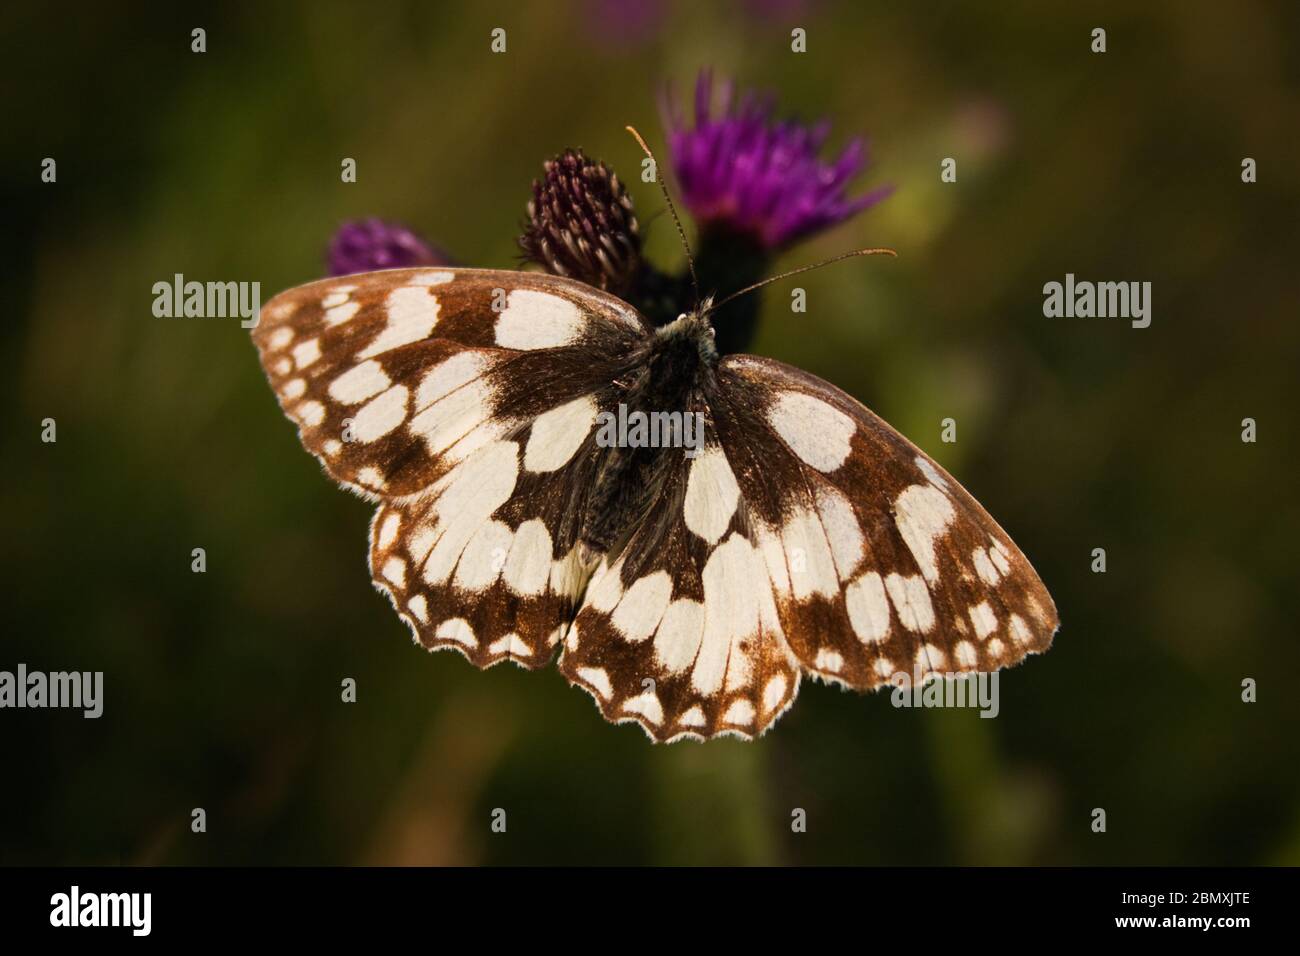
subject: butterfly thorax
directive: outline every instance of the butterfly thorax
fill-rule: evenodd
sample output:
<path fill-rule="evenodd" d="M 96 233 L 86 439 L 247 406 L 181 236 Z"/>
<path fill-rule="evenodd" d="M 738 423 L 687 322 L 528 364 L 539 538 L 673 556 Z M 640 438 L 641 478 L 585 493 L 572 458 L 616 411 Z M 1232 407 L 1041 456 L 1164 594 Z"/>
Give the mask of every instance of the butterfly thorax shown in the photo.
<path fill-rule="evenodd" d="M 632 361 L 628 379 L 617 384 L 616 404 L 624 406 L 628 418 L 668 413 L 690 426 L 687 417 L 704 411 L 703 395 L 719 361 L 712 326 L 701 312 L 689 313 L 656 330 Z M 598 467 L 598 480 L 588 503 L 582 528 L 581 542 L 586 560 L 593 563 L 621 543 L 627 532 L 638 524 L 659 498 L 670 476 L 682 465 L 683 445 L 669 447 L 640 445 L 600 448 L 603 458 Z"/>
<path fill-rule="evenodd" d="M 653 340 L 651 361 L 672 365 L 676 370 L 689 375 L 692 371 L 703 372 L 716 366 L 719 358 L 713 326 L 702 311 L 682 314 L 673 322 L 656 329 Z"/>

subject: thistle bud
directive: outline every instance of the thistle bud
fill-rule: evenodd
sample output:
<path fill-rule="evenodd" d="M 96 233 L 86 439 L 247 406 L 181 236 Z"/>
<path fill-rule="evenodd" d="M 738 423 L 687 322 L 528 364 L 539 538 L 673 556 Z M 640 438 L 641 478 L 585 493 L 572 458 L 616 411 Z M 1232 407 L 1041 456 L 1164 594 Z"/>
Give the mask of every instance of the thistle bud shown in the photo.
<path fill-rule="evenodd" d="M 527 217 L 519 243 L 527 259 L 534 261 L 553 274 L 571 277 L 618 295 L 626 292 L 633 284 L 641 264 L 638 226 L 631 199 L 615 173 L 602 162 L 593 160 L 579 150 L 569 150 L 544 164 L 544 177 L 533 182 L 533 196 L 527 207 Z"/>

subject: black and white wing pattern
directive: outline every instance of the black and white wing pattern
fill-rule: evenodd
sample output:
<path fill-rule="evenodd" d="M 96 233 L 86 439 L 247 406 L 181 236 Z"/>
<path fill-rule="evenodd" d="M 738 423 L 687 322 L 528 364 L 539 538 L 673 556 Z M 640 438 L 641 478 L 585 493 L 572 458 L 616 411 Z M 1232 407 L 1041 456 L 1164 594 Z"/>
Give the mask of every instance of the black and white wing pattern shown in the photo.
<path fill-rule="evenodd" d="M 556 655 L 563 675 L 592 694 L 608 720 L 638 722 L 654 740 L 760 734 L 794 702 L 803 674 L 861 689 L 933 673 L 994 670 L 1047 648 L 1058 625 L 1054 602 L 1024 556 L 979 504 L 927 456 L 843 391 L 787 365 L 749 356 L 718 357 L 706 319 L 695 313 L 656 330 L 630 305 L 576 281 L 546 275 L 473 269 L 403 269 L 319 281 L 281 294 L 268 303 L 253 337 L 279 403 L 331 477 L 378 504 L 370 529 L 370 573 L 424 648 L 456 650 L 481 668 L 506 660 L 539 669 Z M 693 415 L 702 421 L 702 444 L 692 449 L 613 445 L 599 437 L 598 420 L 628 409 Z"/>
<path fill-rule="evenodd" d="M 1048 648 L 1059 623 L 1053 600 L 1025 556 L 973 497 L 929 457 L 849 395 L 815 377 L 777 361 L 737 355 L 722 362 L 716 413 L 724 448 L 735 450 L 735 474 L 772 581 L 787 639 L 806 670 L 826 679 L 869 689 L 900 673 L 991 671 Z"/>
<path fill-rule="evenodd" d="M 664 460 L 665 473 L 653 483 L 655 501 L 622 550 L 607 557 L 594 575 L 576 619 L 566 637 L 558 666 L 568 679 L 590 691 L 607 720 L 637 722 L 656 740 L 732 735 L 747 738 L 760 733 L 794 702 L 801 678 L 801 665 L 784 634 L 773 586 L 748 518 L 748 509 L 715 428 L 708 427 L 704 446 L 692 461 L 679 451 Z"/>
<path fill-rule="evenodd" d="M 386 593 L 418 642 L 430 649 L 455 649 L 482 668 L 506 659 L 530 668 L 545 666 L 566 629 L 589 574 L 577 561 L 578 523 L 593 484 L 593 423 L 629 363 L 629 354 L 648 334 L 639 313 L 622 302 L 575 281 L 510 271 L 406 268 L 319 281 L 281 293 L 267 304 L 253 338 L 282 410 L 299 425 L 300 440 L 335 480 L 379 504 L 370 527 L 370 567 L 374 584 Z"/>
<path fill-rule="evenodd" d="M 802 673 L 863 691 L 931 674 L 997 670 L 1047 648 L 1059 624 L 1053 600 L 1025 557 L 985 510 L 943 469 L 860 403 L 822 380 L 779 362 L 748 356 L 722 358 L 713 386 L 703 397 L 709 418 L 708 447 L 660 485 L 658 504 L 624 551 L 597 569 L 559 662 L 566 676 L 590 690 L 607 719 L 637 721 L 657 740 L 726 734 L 747 738 L 763 732 L 793 701 Z"/>

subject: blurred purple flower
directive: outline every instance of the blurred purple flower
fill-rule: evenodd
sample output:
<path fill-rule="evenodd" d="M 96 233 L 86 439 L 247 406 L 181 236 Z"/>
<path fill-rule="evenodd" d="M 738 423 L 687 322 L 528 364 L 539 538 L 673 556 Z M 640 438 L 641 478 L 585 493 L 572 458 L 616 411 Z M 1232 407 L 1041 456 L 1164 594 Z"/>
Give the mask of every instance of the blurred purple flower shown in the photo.
<path fill-rule="evenodd" d="M 742 6 L 746 8 L 746 12 L 755 17 L 771 21 L 783 21 L 791 18 L 809 15 L 813 0 L 745 0 Z"/>
<path fill-rule="evenodd" d="M 736 103 L 732 80 L 722 82 L 718 116 L 713 116 L 713 87 L 711 71 L 701 71 L 696 84 L 694 126 L 689 128 L 670 97 L 664 108 L 670 154 L 684 201 L 701 225 L 718 224 L 754 236 L 766 248 L 774 251 L 847 219 L 885 198 L 893 190 L 890 185 L 851 199 L 846 193 L 850 181 L 868 165 L 866 145 L 860 137 L 852 140 L 832 163 L 823 162 L 818 155 L 831 129 L 825 120 L 810 126 L 794 120 L 773 120 L 773 98 L 748 92 Z"/>
<path fill-rule="evenodd" d="M 654 39 L 659 33 L 667 14 L 664 0 L 586 0 L 586 14 L 582 18 L 597 42 L 602 46 L 631 47 Z"/>
<path fill-rule="evenodd" d="M 330 243 L 327 255 L 328 274 L 335 276 L 413 266 L 450 264 L 450 259 L 441 251 L 404 226 L 374 218 L 345 223 L 338 229 Z"/>

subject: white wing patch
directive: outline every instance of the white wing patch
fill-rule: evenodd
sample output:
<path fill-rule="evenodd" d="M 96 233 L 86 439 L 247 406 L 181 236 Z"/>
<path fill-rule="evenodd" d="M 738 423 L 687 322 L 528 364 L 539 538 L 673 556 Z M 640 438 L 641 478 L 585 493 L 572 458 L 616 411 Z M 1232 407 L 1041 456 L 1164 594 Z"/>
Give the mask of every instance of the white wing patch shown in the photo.
<path fill-rule="evenodd" d="M 602 668 L 585 667 L 578 669 L 577 675 L 592 687 L 602 699 L 609 699 L 614 693 L 607 672 Z"/>
<path fill-rule="evenodd" d="M 654 646 L 655 660 L 670 674 L 682 673 L 696 658 L 703 636 L 705 617 L 703 603 L 687 598 L 681 598 L 670 603 L 664 612 L 655 633 Z"/>
<path fill-rule="evenodd" d="M 810 509 L 801 507 L 795 510 L 787 519 L 781 533 L 781 542 L 788 563 L 792 594 L 796 600 L 805 601 L 816 595 L 832 599 L 839 593 L 840 587 L 831 547 L 818 514 Z"/>
<path fill-rule="evenodd" d="M 756 638 L 759 624 L 759 593 L 771 590 L 765 587 L 766 570 L 751 544 L 737 532 L 713 550 L 702 572 L 704 595 L 704 626 L 702 642 L 691 676 L 693 687 L 703 695 L 718 693 L 728 675 L 738 678 L 737 670 L 744 668 L 746 653 L 740 643 Z"/>
<path fill-rule="evenodd" d="M 411 287 L 403 286 L 392 290 L 387 297 L 385 304 L 387 321 L 386 327 L 363 349 L 357 355 L 357 359 L 366 359 L 405 345 L 421 341 L 429 337 L 437 323 L 439 314 L 439 304 L 436 295 L 424 287 Z"/>
<path fill-rule="evenodd" d="M 641 695 L 630 699 L 624 703 L 622 708 L 624 712 L 640 715 L 657 727 L 663 723 L 664 717 L 662 704 L 657 695 L 652 691 L 646 691 Z"/>
<path fill-rule="evenodd" d="M 528 471 L 538 473 L 555 471 L 567 464 L 589 434 L 598 412 L 597 403 L 592 395 L 580 397 L 546 412 L 534 419 L 525 451 L 524 465 Z"/>
<path fill-rule="evenodd" d="M 298 417 L 304 424 L 310 427 L 317 427 L 324 421 L 326 414 L 324 406 L 319 402 L 313 400 L 301 403 L 295 410 Z"/>
<path fill-rule="evenodd" d="M 481 352 L 466 350 L 454 355 L 435 366 L 424 375 L 416 391 L 416 409 L 423 409 L 484 375 L 495 364 L 491 357 Z"/>
<path fill-rule="evenodd" d="M 943 535 L 956 516 L 951 502 L 946 495 L 932 485 L 911 485 L 900 493 L 894 504 L 895 519 L 900 535 L 914 557 L 927 582 L 934 584 L 939 576 L 934 549 L 935 539 Z"/>
<path fill-rule="evenodd" d="M 328 389 L 328 393 L 334 400 L 347 405 L 358 404 L 388 389 L 392 383 L 380 363 L 374 360 L 368 360 L 352 367 L 333 380 Z"/>
<path fill-rule="evenodd" d="M 636 642 L 643 641 L 651 636 L 659 625 L 669 604 L 673 583 L 667 571 L 662 570 L 638 579 L 624 593 L 613 613 L 611 620 L 614 626 L 626 640 Z"/>
<path fill-rule="evenodd" d="M 566 298 L 533 290 L 517 289 L 509 293 L 506 306 L 495 324 L 495 342 L 502 347 L 520 350 L 530 350 L 558 347 L 571 344 L 579 338 L 584 324 L 582 315 L 577 306 Z"/>
<path fill-rule="evenodd" d="M 510 633 L 489 645 L 489 652 L 494 655 L 512 655 L 523 658 L 531 657 L 533 649 L 516 634 Z"/>
<path fill-rule="evenodd" d="M 545 590 L 550 578 L 553 548 L 552 540 L 544 522 L 539 519 L 533 519 L 522 523 L 517 530 L 502 572 L 503 579 L 513 592 L 520 595 L 539 595 Z"/>
<path fill-rule="evenodd" d="M 449 640 L 459 643 L 469 648 L 476 648 L 478 644 L 477 638 L 468 622 L 462 618 L 454 618 L 442 622 L 436 630 L 435 634 L 439 639 Z"/>
<path fill-rule="evenodd" d="M 427 544 L 423 569 L 424 580 L 431 585 L 446 583 L 471 537 L 513 493 L 518 475 L 518 444 L 501 440 L 487 446 L 448 473 L 440 482 L 441 492 L 432 510 L 437 522 L 426 540 L 411 539 L 412 554 L 418 561 L 422 558 L 417 549 L 420 544 Z"/>
<path fill-rule="evenodd" d="M 509 553 L 514 537 L 510 528 L 502 521 L 488 521 L 473 534 L 459 557 L 452 583 L 455 587 L 472 592 L 482 592 L 498 579 L 504 564 L 504 557 Z"/>
<path fill-rule="evenodd" d="M 330 326 L 335 326 L 345 323 L 357 315 L 361 307 L 359 302 L 346 301 L 326 309 L 323 317 L 326 324 Z"/>
<path fill-rule="evenodd" d="M 779 393 L 767 412 L 767 418 L 772 427 L 802 461 L 821 472 L 829 473 L 838 469 L 848 457 L 851 449 L 850 441 L 857 428 L 851 418 L 820 399 L 802 392 L 785 391 Z"/>
<path fill-rule="evenodd" d="M 928 633 L 934 627 L 935 617 L 929 591 L 922 577 L 918 576 L 904 576 L 897 573 L 890 573 L 885 579 L 885 586 L 900 621 L 910 631 L 921 633 Z"/>
<path fill-rule="evenodd" d="M 417 273 L 406 280 L 408 285 L 425 287 L 439 285 L 451 282 L 454 278 L 454 273 L 449 271 L 436 270 Z"/>
<path fill-rule="evenodd" d="M 687 480 L 683 508 L 686 527 L 710 544 L 716 544 L 731 523 L 739 498 L 739 487 L 724 453 L 720 447 L 712 446 L 700 453 L 692 462 Z"/>
<path fill-rule="evenodd" d="M 486 380 L 479 377 L 448 393 L 413 416 L 409 425 L 410 431 L 424 439 L 431 455 L 440 454 L 468 435 L 491 417 L 494 406 L 494 391 Z"/>
<path fill-rule="evenodd" d="M 997 630 L 998 624 L 996 616 L 988 602 L 984 601 L 977 605 L 973 606 L 969 609 L 969 614 L 977 635 L 981 638 L 986 638 Z"/>
<path fill-rule="evenodd" d="M 933 464 L 922 456 L 915 456 L 914 462 L 929 481 L 941 490 L 946 492 L 948 488 L 948 483 Z"/>
<path fill-rule="evenodd" d="M 391 432 L 405 421 L 407 413 L 408 391 L 404 386 L 395 385 L 371 400 L 359 410 L 354 417 L 352 433 L 355 439 L 362 442 L 371 442 Z"/>
<path fill-rule="evenodd" d="M 865 539 L 856 514 L 848 499 L 831 485 L 825 485 L 817 490 L 817 510 L 840 580 L 846 582 L 851 579 L 864 554 Z"/>
<path fill-rule="evenodd" d="M 321 350 L 318 338 L 313 338 L 295 346 L 292 350 L 293 359 L 299 370 L 305 369 L 321 357 Z"/>
<path fill-rule="evenodd" d="M 971 557 L 972 563 L 979 577 L 986 585 L 993 586 L 997 584 L 1000 577 L 1000 572 L 994 564 L 987 550 L 983 548 L 976 548 L 972 553 Z"/>
<path fill-rule="evenodd" d="M 845 589 L 846 608 L 853 631 L 860 640 L 867 643 L 881 642 L 888 636 L 890 628 L 890 609 L 883 580 L 879 574 L 873 571 L 865 573 Z"/>
<path fill-rule="evenodd" d="M 597 573 L 592 582 L 587 594 L 587 601 L 590 605 L 603 612 L 607 613 L 612 612 L 617 605 L 622 595 L 622 586 L 620 576 L 622 562 L 620 561 L 612 566 L 603 566 Z"/>

